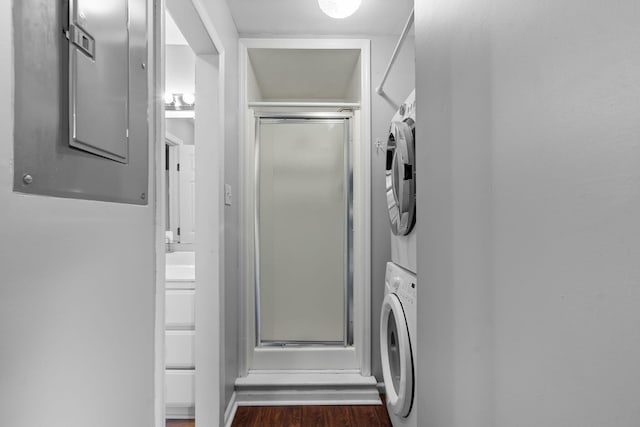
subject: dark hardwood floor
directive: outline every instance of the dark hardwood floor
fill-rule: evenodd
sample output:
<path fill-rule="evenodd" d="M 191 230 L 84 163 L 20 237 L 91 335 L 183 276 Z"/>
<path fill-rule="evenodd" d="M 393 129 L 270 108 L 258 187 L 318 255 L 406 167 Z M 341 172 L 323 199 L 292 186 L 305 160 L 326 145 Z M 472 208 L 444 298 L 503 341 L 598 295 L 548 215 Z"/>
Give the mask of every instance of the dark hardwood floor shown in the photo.
<path fill-rule="evenodd" d="M 254 407 L 244 406 L 238 408 L 231 427 L 392 427 L 384 405 L 357 405 L 355 406 L 292 406 Z"/>
<path fill-rule="evenodd" d="M 194 427 L 195 425 L 195 420 L 166 420 L 166 427 Z"/>
<path fill-rule="evenodd" d="M 355 406 L 242 406 L 238 408 L 231 427 L 392 427 L 385 405 L 357 405 Z M 167 420 L 166 427 L 195 427 L 194 420 Z"/>

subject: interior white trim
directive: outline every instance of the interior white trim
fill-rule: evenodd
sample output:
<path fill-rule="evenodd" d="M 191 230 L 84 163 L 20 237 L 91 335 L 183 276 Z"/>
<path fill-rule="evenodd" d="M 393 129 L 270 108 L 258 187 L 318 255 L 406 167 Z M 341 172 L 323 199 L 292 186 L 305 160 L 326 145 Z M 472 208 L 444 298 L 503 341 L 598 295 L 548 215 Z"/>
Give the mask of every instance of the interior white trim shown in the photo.
<path fill-rule="evenodd" d="M 366 377 L 361 375 L 359 369 L 353 369 L 349 370 L 252 370 L 247 376 L 238 378 L 235 383 L 238 388 L 275 386 L 296 387 L 316 387 L 333 386 L 337 387 L 342 386 L 359 387 L 378 386 L 375 377 Z"/>
<path fill-rule="evenodd" d="M 237 391 L 237 406 L 280 406 L 303 405 L 381 405 L 382 403 L 375 387 L 368 389 L 343 389 L 337 390 L 333 389 L 305 390 L 263 390 L 241 391 Z"/>
<path fill-rule="evenodd" d="M 173 419 L 186 420 L 195 418 L 195 407 L 174 407 L 170 406 L 166 408 L 166 413 L 165 415 L 166 419 Z"/>
<path fill-rule="evenodd" d="M 235 391 L 234 391 L 227 406 L 225 410 L 224 419 L 224 427 L 230 427 L 233 422 L 234 417 L 237 411 L 238 406 L 237 401 L 237 395 Z"/>
<path fill-rule="evenodd" d="M 354 175 L 354 194 L 359 196 L 354 199 L 354 220 L 359 226 L 354 237 L 354 345 L 359 368 L 362 375 L 367 376 L 371 374 L 371 290 L 370 286 L 371 266 L 370 232 L 371 226 L 371 158 L 370 143 L 371 139 L 370 40 L 366 39 L 275 39 L 241 38 L 239 43 L 240 97 L 239 110 L 240 156 L 240 182 L 242 203 L 240 209 L 243 226 L 240 231 L 241 253 L 242 265 L 240 271 L 241 327 L 240 376 L 246 376 L 254 361 L 255 331 L 254 313 L 253 270 L 253 245 L 249 243 L 253 241 L 251 224 L 253 223 L 252 195 L 249 187 L 251 179 L 247 180 L 248 174 L 253 175 L 253 153 L 247 143 L 248 132 L 252 132 L 253 128 L 248 123 L 247 113 L 249 106 L 247 95 L 247 57 L 249 48 L 312 49 L 359 49 L 361 53 L 361 97 L 359 117 L 360 127 L 360 150 L 354 154 L 354 161 L 358 162 L 358 176 Z"/>
<path fill-rule="evenodd" d="M 157 167 L 165 164 L 165 149 L 158 149 L 157 141 L 161 141 L 164 146 L 165 123 L 163 98 L 165 75 L 165 62 L 164 47 L 165 41 L 164 0 L 151 1 L 147 2 L 149 29 L 148 33 L 150 50 L 148 59 L 149 69 L 149 104 L 154 107 L 149 111 L 153 116 L 149 118 L 150 128 L 149 136 L 151 140 L 150 167 L 154 177 L 155 207 L 155 263 L 156 267 L 154 337 L 155 341 L 154 352 L 154 427 L 165 427 L 165 362 L 165 260 L 165 221 L 164 208 L 166 201 L 164 187 L 165 179 L 165 172 L 164 167 Z"/>
<path fill-rule="evenodd" d="M 183 140 L 169 132 L 165 131 L 165 136 L 166 142 L 167 142 L 171 143 L 169 145 L 175 146 L 184 144 Z"/>
<path fill-rule="evenodd" d="M 209 79 L 202 79 L 204 93 L 213 94 L 212 102 L 205 103 L 199 102 L 199 112 L 206 117 L 210 117 L 208 132 L 201 137 L 209 143 L 195 141 L 208 150 L 199 149 L 197 162 L 206 163 L 208 167 L 197 169 L 196 179 L 201 183 L 208 182 L 210 190 L 201 192 L 196 210 L 196 218 L 206 219 L 207 227 L 199 231 L 201 238 L 196 246 L 196 264 L 207 265 L 212 267 L 197 272 L 198 281 L 206 282 L 208 287 L 202 287 L 196 300 L 196 312 L 211 315 L 196 315 L 197 330 L 207 336 L 206 345 L 197 345 L 196 350 L 196 361 L 198 365 L 196 387 L 196 417 L 198 425 L 219 425 L 223 418 L 224 348 L 224 280 L 224 223 L 223 206 L 220 189 L 223 183 L 224 172 L 225 114 L 225 48 L 204 7 L 201 0 L 159 0 L 149 2 L 149 20 L 153 38 L 153 62 L 153 80 L 150 92 L 150 102 L 156 106 L 157 111 L 154 116 L 154 141 L 160 141 L 164 146 L 165 140 L 155 135 L 164 135 L 166 117 L 163 104 L 165 59 L 163 51 L 165 38 L 164 12 L 169 2 L 174 6 L 172 10 L 174 19 L 186 21 L 191 25 L 201 28 L 200 32 L 186 37 L 190 44 L 196 43 L 200 48 L 196 55 L 201 63 L 202 76 L 209 75 Z M 164 373 L 165 288 L 164 197 L 165 168 L 155 166 L 164 164 L 164 150 L 157 150 L 156 144 L 153 168 L 155 172 L 156 212 L 156 254 L 155 379 L 155 427 L 165 427 Z M 216 72 L 208 73 L 205 68 L 217 68 Z M 206 402 L 199 411 L 197 402 Z"/>

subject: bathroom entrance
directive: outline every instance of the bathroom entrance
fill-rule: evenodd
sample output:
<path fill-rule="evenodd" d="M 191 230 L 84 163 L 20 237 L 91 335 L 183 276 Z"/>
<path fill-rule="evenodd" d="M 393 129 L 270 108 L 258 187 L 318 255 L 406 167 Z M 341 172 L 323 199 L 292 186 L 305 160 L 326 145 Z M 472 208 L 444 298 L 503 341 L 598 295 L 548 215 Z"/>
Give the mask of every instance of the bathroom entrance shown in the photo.
<path fill-rule="evenodd" d="M 351 113 L 262 113 L 257 116 L 255 162 L 256 166 L 255 205 L 255 242 L 256 342 L 257 346 L 324 345 L 349 346 L 353 343 L 352 330 L 352 254 L 353 244 L 352 231 L 352 174 L 350 134 Z"/>
<path fill-rule="evenodd" d="M 157 40 L 164 40 L 166 44 L 156 46 L 158 68 L 156 94 L 163 117 L 158 117 L 158 147 L 156 183 L 157 244 L 156 389 L 156 416 L 164 426 L 184 421 L 191 425 L 221 425 L 224 418 L 223 392 L 218 385 L 223 383 L 225 374 L 220 365 L 224 359 L 223 328 L 219 318 L 225 313 L 222 285 L 224 274 L 224 204 L 222 194 L 224 172 L 225 112 L 222 108 L 226 79 L 224 71 L 224 46 L 199 1 L 166 0 L 157 4 L 156 16 Z"/>

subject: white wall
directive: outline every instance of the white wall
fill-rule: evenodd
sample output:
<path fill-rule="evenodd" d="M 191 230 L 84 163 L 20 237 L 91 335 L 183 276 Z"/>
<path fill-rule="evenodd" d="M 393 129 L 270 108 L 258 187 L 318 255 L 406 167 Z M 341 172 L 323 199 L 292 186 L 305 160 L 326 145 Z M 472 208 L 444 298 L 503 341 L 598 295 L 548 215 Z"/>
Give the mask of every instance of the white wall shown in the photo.
<path fill-rule="evenodd" d="M 262 101 L 263 97 L 260 87 L 258 83 L 253 65 L 249 56 L 247 58 L 247 100 L 256 101 Z"/>
<path fill-rule="evenodd" d="M 165 91 L 168 93 L 195 93 L 195 55 L 192 49 L 187 45 L 165 45 L 165 58 L 166 64 L 165 73 Z"/>
<path fill-rule="evenodd" d="M 419 269 L 418 412 L 420 425 L 505 427 L 518 426 L 631 426 L 640 424 L 640 370 L 639 307 L 640 297 L 640 238 L 640 55 L 640 6 L 636 0 L 569 0 L 565 2 L 521 0 L 446 1 L 424 0 L 416 3 L 416 21 L 418 121 L 423 139 L 418 144 Z"/>
<path fill-rule="evenodd" d="M 362 99 L 361 94 L 362 64 L 362 58 L 358 56 L 358 59 L 353 69 L 346 92 L 345 99 L 346 102 L 358 102 Z"/>
<path fill-rule="evenodd" d="M 169 118 L 165 120 L 166 132 L 167 132 L 181 139 L 185 145 L 194 145 L 195 141 L 195 136 L 194 132 L 195 128 L 194 120 L 190 118 Z"/>
<path fill-rule="evenodd" d="M 3 245 L 0 256 L 0 373 L 0 412 L 3 424 L 29 427 L 50 426 L 73 427 L 152 426 L 154 421 L 154 318 L 155 291 L 154 200 L 150 199 L 148 207 L 23 195 L 12 193 L 13 113 L 12 2 L 1 2 L 0 7 L 0 56 L 6 59 L 0 64 L 0 92 L 5 94 L 0 105 L 0 232 Z M 154 188 L 152 171 L 148 188 Z"/>

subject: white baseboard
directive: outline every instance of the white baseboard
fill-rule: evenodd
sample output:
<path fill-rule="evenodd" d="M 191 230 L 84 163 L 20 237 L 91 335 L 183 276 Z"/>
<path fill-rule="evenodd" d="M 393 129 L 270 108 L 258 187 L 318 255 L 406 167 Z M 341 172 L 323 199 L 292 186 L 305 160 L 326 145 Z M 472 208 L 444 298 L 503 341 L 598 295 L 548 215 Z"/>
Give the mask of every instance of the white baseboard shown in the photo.
<path fill-rule="evenodd" d="M 192 405 L 191 407 L 185 406 L 166 406 L 165 411 L 165 419 L 195 419 L 195 409 Z"/>
<path fill-rule="evenodd" d="M 232 423 L 238 407 L 237 398 L 237 393 L 234 391 L 227 406 L 225 410 L 224 419 L 224 423 L 225 427 L 231 427 Z"/>
<path fill-rule="evenodd" d="M 225 426 L 230 427 L 236 411 L 239 406 L 281 406 L 304 405 L 382 405 L 375 377 L 363 376 L 353 371 L 252 371 L 247 377 L 237 378 L 236 383 L 236 389 L 225 413 Z"/>

